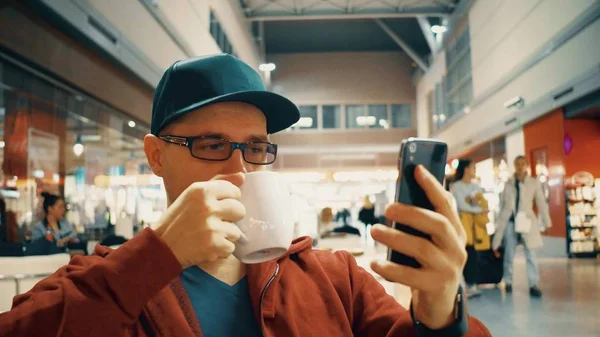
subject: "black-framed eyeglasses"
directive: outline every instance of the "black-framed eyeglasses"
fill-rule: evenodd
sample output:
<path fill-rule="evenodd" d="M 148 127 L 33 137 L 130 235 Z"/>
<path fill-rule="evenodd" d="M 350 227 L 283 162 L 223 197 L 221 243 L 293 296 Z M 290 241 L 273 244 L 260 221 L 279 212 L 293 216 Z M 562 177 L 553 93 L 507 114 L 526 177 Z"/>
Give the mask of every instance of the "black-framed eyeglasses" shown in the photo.
<path fill-rule="evenodd" d="M 271 164 L 276 160 L 277 152 L 277 144 L 266 142 L 251 142 L 239 143 L 220 138 L 207 136 L 185 137 L 167 135 L 163 136 L 159 136 L 159 138 L 169 143 L 187 147 L 192 157 L 203 160 L 212 161 L 223 161 L 228 160 L 237 148 L 242 152 L 243 159 L 248 163 L 255 165 L 267 165 Z"/>

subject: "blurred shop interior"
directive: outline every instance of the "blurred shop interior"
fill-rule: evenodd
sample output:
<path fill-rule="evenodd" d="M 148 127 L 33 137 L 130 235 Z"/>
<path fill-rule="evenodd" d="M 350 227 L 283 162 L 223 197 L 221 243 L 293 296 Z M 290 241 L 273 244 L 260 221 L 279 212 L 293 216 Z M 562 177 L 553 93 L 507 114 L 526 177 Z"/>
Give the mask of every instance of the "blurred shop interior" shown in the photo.
<path fill-rule="evenodd" d="M 600 202 L 600 0 L 370 0 L 358 1 L 336 0 L 98 0 L 29 1 L 7 0 L 0 2 L 0 264 L 5 255 L 23 255 L 34 226 L 42 220 L 42 191 L 63 195 L 68 209 L 66 217 L 88 249 L 68 254 L 91 254 L 96 243 L 117 236 L 127 240 L 146 227 L 154 227 L 167 207 L 163 182 L 149 170 L 143 150 L 143 138 L 149 131 L 153 91 L 165 69 L 178 60 L 225 52 L 240 58 L 260 73 L 268 89 L 297 103 L 302 117 L 294 126 L 270 137 L 278 145 L 277 160 L 270 169 L 282 173 L 293 187 L 296 236 L 309 235 L 321 249 L 358 249 L 357 262 L 368 270 L 372 258 L 386 259 L 386 252 L 368 236 L 368 226 L 384 221 L 385 205 L 394 201 L 400 143 L 408 137 L 436 138 L 449 144 L 446 181 L 452 181 L 460 159 L 470 159 L 476 166 L 477 180 L 489 205 L 487 234 L 494 235 L 501 193 L 514 172 L 513 160 L 522 155 L 529 159 L 529 173 L 541 182 L 554 225 L 543 234 L 545 246 L 540 252 L 542 287 L 549 283 L 548 305 L 533 308 L 519 296 L 514 305 L 506 305 L 506 294 L 492 293 L 471 307 L 496 335 L 506 335 L 504 323 L 495 314 L 509 309 L 508 317 L 526 317 L 531 312 L 545 312 L 544 317 L 557 317 L 565 299 L 577 302 L 570 317 L 536 325 L 549 328 L 538 334 L 515 322 L 513 336 L 547 336 L 550 329 L 564 336 L 579 328 L 597 337 L 597 321 L 592 318 L 599 296 Z M 14 290 L 12 280 L 17 280 L 17 292 L 28 290 L 42 275 L 51 273 L 65 262 L 59 259 L 56 266 L 42 263 L 32 272 L 13 262 L 13 278 L 0 279 L 0 312 L 9 309 Z M 386 290 L 407 305 L 411 291 L 380 279 Z M 325 236 L 346 225 L 355 229 L 361 236 L 346 241 Z M 20 289 L 16 275 L 34 274 Z"/>
<path fill-rule="evenodd" d="M 416 136 L 440 138 L 451 146 L 446 173 L 450 181 L 460 158 L 475 161 L 478 178 L 490 206 L 488 232 L 492 235 L 501 191 L 512 174 L 512 160 L 523 153 L 531 164 L 531 173 L 543 183 L 555 225 L 545 235 L 563 239 L 567 256 L 598 252 L 595 209 L 600 205 L 597 194 L 600 164 L 595 152 L 600 138 L 600 101 L 593 55 L 587 56 L 566 76 L 549 79 L 548 87 L 520 93 L 516 82 L 534 79 L 543 69 L 568 61 L 561 55 L 585 43 L 598 26 L 595 1 L 568 7 L 572 16 L 560 20 L 560 26 L 524 54 L 501 67 L 507 72 L 514 71 L 509 80 L 484 70 L 493 57 L 479 31 L 510 29 L 494 22 L 487 24 L 482 19 L 494 6 L 477 1 L 428 1 L 391 8 L 382 1 L 354 4 L 342 11 L 335 0 L 311 6 L 287 1 L 219 1 L 177 2 L 178 6 L 165 6 L 153 1 L 133 1 L 119 13 L 115 1 L 79 1 L 75 7 L 59 3 L 7 1 L 0 8 L 0 117 L 2 121 L 2 227 L 0 241 L 16 242 L 27 241 L 32 227 L 40 220 L 41 191 L 63 194 L 69 207 L 68 219 L 84 238 L 99 242 L 110 231 L 129 239 L 142 228 L 155 224 L 167 206 L 161 181 L 148 169 L 142 147 L 142 138 L 148 131 L 152 91 L 162 71 L 176 59 L 226 51 L 246 61 L 261 72 L 269 88 L 292 99 L 300 107 L 301 120 L 287 131 L 271 136 L 281 149 L 273 168 L 288 177 L 295 193 L 298 235 L 317 235 L 322 210 L 351 215 L 344 222 L 362 229 L 359 214 L 365 203 L 381 218 L 385 205 L 394 199 L 399 144 L 403 139 Z M 202 43 L 191 40 L 186 24 L 200 29 Z M 147 33 L 137 31 L 129 24 L 128 15 L 147 28 Z M 550 54 L 535 54 L 546 46 L 552 46 Z M 521 75 L 514 72 L 516 64 L 526 66 Z M 537 9 L 552 10 L 546 1 Z M 535 24 L 522 15 L 523 25 Z M 559 19 L 560 8 L 551 12 Z"/>
<path fill-rule="evenodd" d="M 13 58 L 8 57 L 1 60 L 0 115 L 2 119 L 2 133 L 3 163 L 1 173 L 5 218 L 8 226 L 7 241 L 27 240 L 32 225 L 40 222 L 41 200 L 40 195 L 42 191 L 63 195 L 69 208 L 67 216 L 78 232 L 94 236 L 101 235 L 109 223 L 115 224 L 123 219 L 137 226 L 154 222 L 165 208 L 165 199 L 159 178 L 151 174 L 143 152 L 142 139 L 149 129 L 119 111 L 85 94 L 35 71 L 25 65 L 7 61 Z"/>

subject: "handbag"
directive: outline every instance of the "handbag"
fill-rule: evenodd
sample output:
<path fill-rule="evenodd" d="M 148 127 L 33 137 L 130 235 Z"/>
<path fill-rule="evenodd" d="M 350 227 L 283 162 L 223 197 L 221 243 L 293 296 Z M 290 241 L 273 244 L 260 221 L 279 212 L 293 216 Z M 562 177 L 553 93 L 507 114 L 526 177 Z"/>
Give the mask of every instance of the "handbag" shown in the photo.
<path fill-rule="evenodd" d="M 528 234 L 531 229 L 531 220 L 527 215 L 525 212 L 518 212 L 516 217 L 515 218 L 515 232 L 521 234 Z"/>

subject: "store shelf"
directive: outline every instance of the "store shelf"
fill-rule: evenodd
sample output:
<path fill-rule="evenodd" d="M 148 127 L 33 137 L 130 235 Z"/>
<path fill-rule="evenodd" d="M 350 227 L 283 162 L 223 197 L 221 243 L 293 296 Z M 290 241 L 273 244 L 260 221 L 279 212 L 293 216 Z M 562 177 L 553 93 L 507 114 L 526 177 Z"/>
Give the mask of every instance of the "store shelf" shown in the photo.
<path fill-rule="evenodd" d="M 571 238 L 571 241 L 574 242 L 579 242 L 590 241 L 594 241 L 597 239 L 594 237 L 586 237 L 584 238 Z"/>
<path fill-rule="evenodd" d="M 572 199 L 567 200 L 571 203 L 575 203 L 573 204 L 580 203 L 594 203 L 594 200 L 578 199 L 580 200 L 574 199 L 576 200 Z"/>
<path fill-rule="evenodd" d="M 597 216 L 597 213 L 595 212 L 568 212 L 573 216 Z"/>
<path fill-rule="evenodd" d="M 569 256 L 571 258 L 596 258 L 598 254 L 598 252 L 594 251 L 592 252 L 584 252 L 570 253 Z"/>
<path fill-rule="evenodd" d="M 598 190 L 600 190 L 599 186 L 593 187 L 588 184 L 571 183 L 565 186 L 566 194 L 566 200 L 568 200 L 568 204 L 566 208 L 567 222 L 567 231 L 566 235 L 567 239 L 567 252 L 568 256 L 573 258 L 588 257 L 596 257 L 599 252 L 598 241 L 597 239 L 600 234 L 600 227 L 597 223 L 599 210 L 594 207 L 599 207 L 596 203 L 600 196 Z M 599 180 L 595 180 L 597 186 Z"/>

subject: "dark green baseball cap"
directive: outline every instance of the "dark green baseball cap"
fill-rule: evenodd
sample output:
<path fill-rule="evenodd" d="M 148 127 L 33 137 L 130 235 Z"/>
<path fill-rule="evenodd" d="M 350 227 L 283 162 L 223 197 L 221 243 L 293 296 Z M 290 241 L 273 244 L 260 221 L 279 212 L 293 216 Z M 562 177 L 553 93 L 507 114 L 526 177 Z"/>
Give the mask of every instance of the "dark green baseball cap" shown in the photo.
<path fill-rule="evenodd" d="M 285 97 L 268 91 L 265 86 L 259 74 L 247 64 L 235 57 L 227 54 L 219 54 L 176 62 L 164 73 L 154 93 L 152 110 L 151 133 L 157 136 L 162 129 L 174 121 L 188 113 L 211 104 L 222 102 L 244 102 L 255 106 L 265 114 L 267 121 L 267 133 L 271 134 L 286 129 L 296 123 L 299 119 L 299 111 L 297 106 Z"/>

